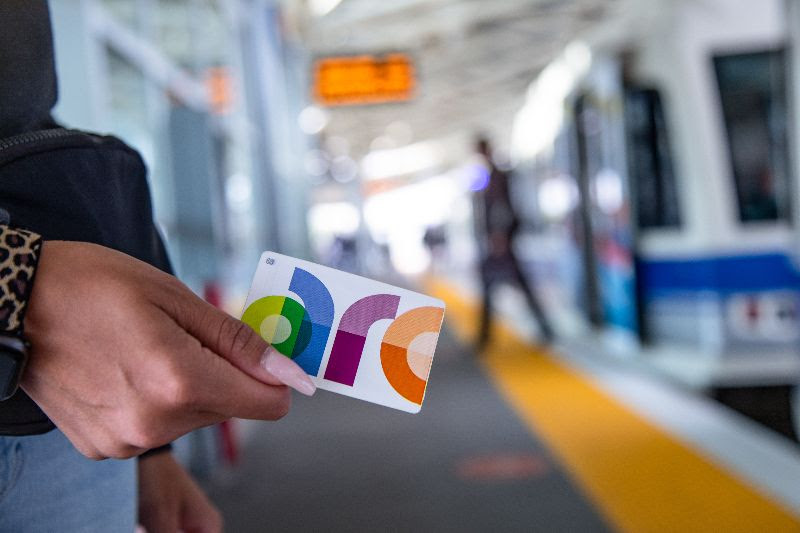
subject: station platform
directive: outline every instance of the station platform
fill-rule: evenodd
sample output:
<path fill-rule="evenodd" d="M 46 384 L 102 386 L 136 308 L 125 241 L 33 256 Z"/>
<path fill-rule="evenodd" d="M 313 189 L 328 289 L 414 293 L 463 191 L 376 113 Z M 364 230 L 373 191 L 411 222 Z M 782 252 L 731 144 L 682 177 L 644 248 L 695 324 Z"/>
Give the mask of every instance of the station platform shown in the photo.
<path fill-rule="evenodd" d="M 319 390 L 314 398 L 295 397 L 292 412 L 279 423 L 238 422 L 243 454 L 238 466 L 217 473 L 209 492 L 224 514 L 228 531 L 591 531 L 800 531 L 800 446 L 707 399 L 620 363 L 591 357 L 592 346 L 565 343 L 546 349 L 532 344 L 510 319 L 496 326 L 491 344 L 480 355 L 471 348 L 476 319 L 475 301 L 457 287 L 432 280 L 426 291 L 447 301 L 448 309 L 422 412 L 413 416 Z"/>

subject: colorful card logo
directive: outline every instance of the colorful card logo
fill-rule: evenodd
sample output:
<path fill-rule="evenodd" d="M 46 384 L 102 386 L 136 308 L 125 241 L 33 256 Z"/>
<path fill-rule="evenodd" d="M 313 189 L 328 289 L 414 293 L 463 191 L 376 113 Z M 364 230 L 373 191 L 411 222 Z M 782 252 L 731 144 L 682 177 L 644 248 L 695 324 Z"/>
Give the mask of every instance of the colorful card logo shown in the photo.
<path fill-rule="evenodd" d="M 292 358 L 310 375 L 316 377 L 319 387 L 347 394 L 356 383 L 356 379 L 365 357 L 379 357 L 383 377 L 394 392 L 417 407 L 408 411 L 417 412 L 423 400 L 434 352 L 444 313 L 444 307 L 429 305 L 407 308 L 400 315 L 401 295 L 381 292 L 360 297 L 348 305 L 341 314 L 335 329 L 336 305 L 328 286 L 306 268 L 295 265 L 301 261 L 276 254 L 261 263 L 275 269 L 281 267 L 274 258 L 279 257 L 283 266 L 290 261 L 294 264 L 287 290 L 297 297 L 270 294 L 256 299 L 247 306 L 242 316 L 244 321 L 283 354 Z M 428 298 L 415 293 L 309 263 L 301 262 L 319 272 L 327 272 L 326 280 L 341 289 L 342 282 L 350 292 L 363 293 L 375 288 L 392 289 L 393 293 L 405 293 L 407 298 Z M 371 327 L 381 320 L 392 320 L 382 337 L 378 354 L 364 354 Z M 379 403 L 391 404 L 375 397 L 378 387 L 351 395 Z M 321 369 L 331 337 L 333 340 L 321 380 Z M 253 287 L 262 273 L 260 266 Z"/>

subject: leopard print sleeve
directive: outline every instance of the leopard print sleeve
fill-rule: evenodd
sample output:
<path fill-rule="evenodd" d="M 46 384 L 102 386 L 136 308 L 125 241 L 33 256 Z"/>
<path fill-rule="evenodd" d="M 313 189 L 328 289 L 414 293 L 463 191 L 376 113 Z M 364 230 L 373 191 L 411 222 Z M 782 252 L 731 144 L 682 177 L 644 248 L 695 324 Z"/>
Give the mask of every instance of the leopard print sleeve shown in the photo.
<path fill-rule="evenodd" d="M 34 277 L 42 245 L 42 239 L 38 234 L 4 225 L 0 225 L 0 332 L 14 332 L 21 331 L 27 304 L 33 284 Z"/>

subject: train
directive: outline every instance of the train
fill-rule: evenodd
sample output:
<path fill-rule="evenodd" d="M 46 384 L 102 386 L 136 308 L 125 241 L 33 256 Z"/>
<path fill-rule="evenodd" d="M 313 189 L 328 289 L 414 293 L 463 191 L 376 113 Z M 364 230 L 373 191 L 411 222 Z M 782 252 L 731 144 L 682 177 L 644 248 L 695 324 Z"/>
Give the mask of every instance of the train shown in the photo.
<path fill-rule="evenodd" d="M 675 378 L 738 404 L 780 414 L 779 430 L 796 437 L 789 399 L 800 379 L 800 203 L 797 120 L 794 22 L 800 21 L 794 1 L 705 0 L 693 2 L 660 2 L 628 9 L 566 47 L 533 81 L 513 124 L 511 153 L 526 201 L 521 209 L 537 226 L 519 248 L 560 324 L 599 334 L 616 353 L 633 354 Z"/>

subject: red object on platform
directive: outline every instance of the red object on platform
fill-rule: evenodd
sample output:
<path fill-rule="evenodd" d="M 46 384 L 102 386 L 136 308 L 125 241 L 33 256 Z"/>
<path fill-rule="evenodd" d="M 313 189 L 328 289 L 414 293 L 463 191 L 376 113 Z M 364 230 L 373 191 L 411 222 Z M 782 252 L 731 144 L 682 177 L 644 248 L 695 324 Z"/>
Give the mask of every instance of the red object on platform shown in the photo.
<path fill-rule="evenodd" d="M 222 299 L 221 290 L 218 283 L 214 281 L 209 281 L 205 283 L 203 291 L 203 297 L 207 302 L 216 307 L 219 308 L 222 306 Z"/>
<path fill-rule="evenodd" d="M 230 419 L 219 424 L 222 453 L 223 459 L 230 465 L 234 465 L 238 462 L 239 456 L 239 451 L 235 431 L 235 419 Z"/>

